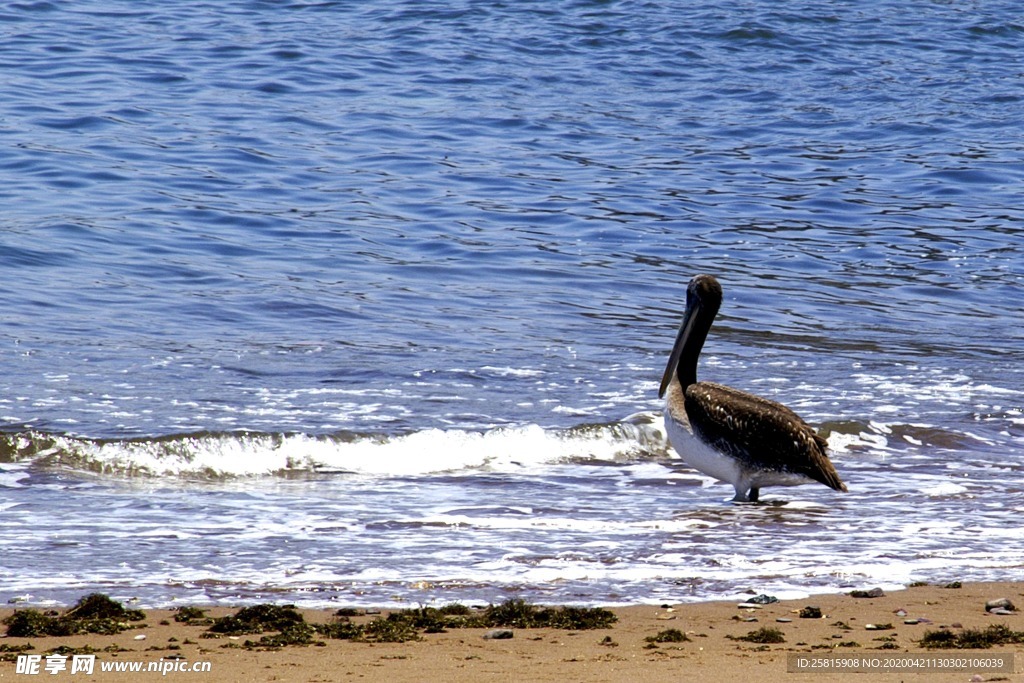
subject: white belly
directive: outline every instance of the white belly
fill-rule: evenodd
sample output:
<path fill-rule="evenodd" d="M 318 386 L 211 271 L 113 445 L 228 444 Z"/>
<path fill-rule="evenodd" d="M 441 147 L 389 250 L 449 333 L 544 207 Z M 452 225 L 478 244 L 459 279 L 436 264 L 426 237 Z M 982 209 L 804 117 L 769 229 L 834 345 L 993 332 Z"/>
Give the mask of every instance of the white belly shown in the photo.
<path fill-rule="evenodd" d="M 664 413 L 665 426 L 670 443 L 682 460 L 695 469 L 707 475 L 735 486 L 746 476 L 735 459 L 709 446 L 694 436 L 688 425 L 677 420 L 666 406 Z"/>

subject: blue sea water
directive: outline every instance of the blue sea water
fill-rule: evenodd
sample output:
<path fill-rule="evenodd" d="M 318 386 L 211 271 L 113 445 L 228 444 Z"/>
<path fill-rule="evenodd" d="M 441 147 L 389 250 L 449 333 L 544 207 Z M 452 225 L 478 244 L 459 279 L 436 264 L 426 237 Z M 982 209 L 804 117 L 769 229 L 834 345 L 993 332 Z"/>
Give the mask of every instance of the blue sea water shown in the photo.
<path fill-rule="evenodd" d="M 152 605 L 270 600 L 312 605 L 498 601 L 510 595 L 550 603 L 622 604 L 731 597 L 749 589 L 785 596 L 924 580 L 1021 579 L 1020 519 L 1024 506 L 1024 23 L 1012 2 L 612 2 L 335 2 L 82 0 L 6 4 L 0 19 L 0 600 L 65 604 L 94 589 Z M 849 494 L 813 487 L 764 491 L 768 505 L 730 505 L 731 490 L 685 467 L 664 441 L 656 390 L 693 273 L 717 274 L 726 298 L 702 359 L 701 376 L 783 401 L 822 431 Z"/>

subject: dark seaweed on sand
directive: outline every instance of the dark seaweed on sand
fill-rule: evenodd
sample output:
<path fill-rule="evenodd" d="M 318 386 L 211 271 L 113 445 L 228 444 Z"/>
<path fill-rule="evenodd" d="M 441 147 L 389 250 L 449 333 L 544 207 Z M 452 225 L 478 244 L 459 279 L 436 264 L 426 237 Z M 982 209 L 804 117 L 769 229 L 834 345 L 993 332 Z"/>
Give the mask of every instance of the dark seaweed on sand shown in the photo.
<path fill-rule="evenodd" d="M 575 607 L 543 608 L 532 605 L 522 600 L 509 600 L 500 605 L 487 607 L 480 616 L 483 626 L 488 627 L 551 628 L 571 630 L 586 630 L 610 627 L 617 619 L 613 613 L 603 608 L 581 608 Z"/>
<path fill-rule="evenodd" d="M 667 629 L 657 633 L 653 636 L 648 636 L 645 640 L 650 643 L 664 643 L 689 642 L 690 640 L 686 635 L 678 629 Z"/>
<path fill-rule="evenodd" d="M 235 615 L 217 618 L 209 628 L 209 632 L 227 635 L 255 634 L 270 631 L 283 631 L 304 622 L 304 618 L 293 606 L 282 606 L 266 604 L 260 604 L 240 609 Z"/>
<path fill-rule="evenodd" d="M 725 636 L 733 640 L 740 640 L 754 643 L 769 644 L 784 643 L 785 639 L 782 631 L 776 628 L 768 627 L 761 628 L 750 632 L 744 636 Z"/>
<path fill-rule="evenodd" d="M 958 632 L 944 629 L 935 631 L 926 631 L 919 642 L 922 647 L 933 649 L 986 649 L 995 645 L 1018 644 L 1024 643 L 1024 631 L 1014 631 L 1005 625 L 991 625 L 983 629 L 964 629 Z"/>
<path fill-rule="evenodd" d="M 0 661 L 15 661 L 20 654 L 34 650 L 34 646 L 30 643 L 19 645 L 10 645 L 5 643 L 0 645 Z"/>
<path fill-rule="evenodd" d="M 246 640 L 243 646 L 250 649 L 274 649 L 289 645 L 307 645 L 316 643 L 314 636 L 318 635 L 315 626 L 306 622 L 303 616 L 292 606 L 282 606 L 266 604 L 260 604 L 240 609 L 235 615 L 216 618 L 209 627 L 204 637 L 216 637 L 223 635 L 263 634 L 269 632 L 277 632 L 270 635 L 262 635 L 258 641 Z"/>
<path fill-rule="evenodd" d="M 430 633 L 439 633 L 451 628 L 549 628 L 569 630 L 589 630 L 609 627 L 618 619 L 611 611 L 601 608 L 561 607 L 557 608 L 539 607 L 520 600 L 509 600 L 499 605 L 491 605 L 481 610 L 475 611 L 457 603 L 438 608 L 423 607 L 397 611 L 382 619 L 376 619 L 365 626 L 373 633 L 398 629 L 401 624 L 409 630 Z M 385 629 L 384 623 L 391 625 Z"/>
<path fill-rule="evenodd" d="M 249 648 L 269 648 L 287 645 L 317 644 L 316 636 L 328 638 L 366 642 L 404 642 L 421 639 L 421 633 L 437 633 L 460 628 L 550 628 L 576 630 L 607 628 L 617 620 L 613 613 L 602 608 L 585 608 L 569 607 L 551 608 L 534 606 L 521 600 L 511 600 L 476 611 L 456 603 L 439 608 L 423 607 L 397 611 L 362 624 L 352 623 L 347 612 L 338 615 L 334 621 L 324 624 L 309 624 L 294 608 L 260 605 L 244 608 L 234 615 L 215 619 L 205 636 L 256 634 L 277 631 L 278 635 L 262 636 L 259 641 L 245 641 L 243 646 Z"/>
<path fill-rule="evenodd" d="M 254 649 L 277 648 L 288 645 L 324 644 L 317 637 L 375 642 L 402 642 L 421 639 L 421 633 L 439 633 L 451 628 L 549 628 L 575 630 L 607 628 L 616 621 L 615 614 L 603 608 L 539 607 L 520 600 L 510 600 L 477 611 L 456 603 L 441 607 L 422 607 L 394 612 L 362 624 L 353 623 L 343 615 L 326 624 L 310 624 L 294 607 L 263 604 L 242 608 L 233 615 L 210 620 L 200 608 L 181 607 L 174 618 L 179 622 L 194 625 L 209 625 L 204 637 L 260 635 L 259 641 L 245 640 L 243 647 Z M 133 627 L 129 622 L 142 621 L 146 617 L 142 611 L 128 609 L 104 594 L 87 595 L 63 614 L 52 611 L 44 613 L 34 609 L 17 610 L 3 621 L 10 637 L 67 636 L 88 633 L 112 635 Z"/>
<path fill-rule="evenodd" d="M 212 625 L 214 620 L 206 616 L 206 611 L 202 609 L 190 606 L 179 607 L 174 617 L 176 622 L 192 625 Z"/>
<path fill-rule="evenodd" d="M 141 621 L 146 617 L 142 611 L 126 609 L 123 605 L 102 594 L 94 593 L 81 598 L 76 605 L 62 615 L 52 611 L 44 613 L 34 609 L 17 610 L 2 621 L 7 627 L 7 636 L 13 637 L 68 636 L 89 633 L 108 635 L 119 633 L 133 627 L 129 622 Z"/>

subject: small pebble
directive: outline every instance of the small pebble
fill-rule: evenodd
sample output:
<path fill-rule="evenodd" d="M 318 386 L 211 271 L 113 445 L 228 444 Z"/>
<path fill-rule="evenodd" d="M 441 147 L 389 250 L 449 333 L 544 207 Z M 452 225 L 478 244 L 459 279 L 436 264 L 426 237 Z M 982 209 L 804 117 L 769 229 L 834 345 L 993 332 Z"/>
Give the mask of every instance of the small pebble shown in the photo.
<path fill-rule="evenodd" d="M 781 623 L 788 623 L 792 622 L 792 618 L 781 617 L 776 619 L 776 622 Z"/>
<path fill-rule="evenodd" d="M 1000 609 L 1011 612 L 1016 609 L 1012 602 L 1006 598 L 1002 598 L 998 599 L 986 601 L 985 608 L 987 612 L 994 612 Z"/>
<path fill-rule="evenodd" d="M 893 613 L 900 617 L 904 617 L 908 614 L 903 608 L 897 610 Z"/>
<path fill-rule="evenodd" d="M 139 634 L 141 635 L 135 635 L 134 640 L 138 641 L 145 640 L 147 636 L 143 634 Z"/>
<path fill-rule="evenodd" d="M 851 596 L 855 598 L 873 598 L 884 597 L 884 593 L 881 588 L 876 587 L 868 590 L 855 590 L 850 593 Z"/>
<path fill-rule="evenodd" d="M 822 618 L 822 613 L 819 607 L 815 606 L 807 606 L 800 610 L 799 614 L 800 618 L 816 618 L 814 619 Z"/>
<path fill-rule="evenodd" d="M 1011 615 L 1015 613 L 1011 610 L 1000 608 L 996 608 L 998 609 L 993 609 L 989 611 L 990 614 L 997 615 Z"/>
<path fill-rule="evenodd" d="M 494 640 L 503 639 L 512 639 L 514 634 L 512 630 L 508 629 L 497 629 L 486 632 L 483 636 L 484 639 L 496 639 Z"/>
<path fill-rule="evenodd" d="M 920 621 L 920 620 L 913 618 L 909 619 L 905 619 L 902 623 L 909 625 L 915 625 L 921 622 Z"/>
<path fill-rule="evenodd" d="M 743 609 L 762 609 L 762 605 L 754 603 L 749 602 L 745 602 L 737 605 L 738 608 Z"/>
<path fill-rule="evenodd" d="M 765 604 L 772 604 L 778 602 L 778 598 L 765 594 L 761 594 L 747 600 L 746 602 L 764 605 Z"/>

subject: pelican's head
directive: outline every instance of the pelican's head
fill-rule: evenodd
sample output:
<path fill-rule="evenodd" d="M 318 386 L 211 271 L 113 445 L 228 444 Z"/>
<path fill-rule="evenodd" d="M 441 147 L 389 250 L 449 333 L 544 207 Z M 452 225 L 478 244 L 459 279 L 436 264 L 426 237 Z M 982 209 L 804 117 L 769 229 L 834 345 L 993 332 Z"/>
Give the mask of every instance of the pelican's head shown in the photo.
<path fill-rule="evenodd" d="M 714 276 L 707 274 L 698 274 L 691 279 L 687 288 L 687 316 L 694 306 L 700 306 L 708 310 L 713 318 L 722 303 L 723 293 L 721 285 Z"/>

